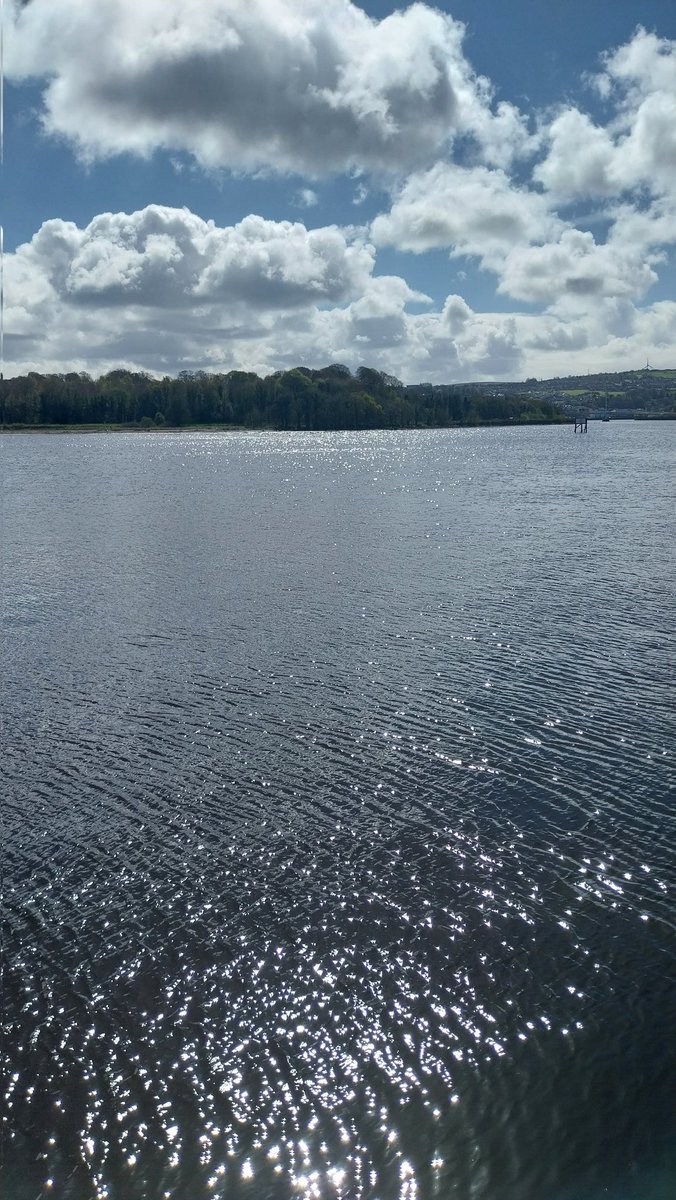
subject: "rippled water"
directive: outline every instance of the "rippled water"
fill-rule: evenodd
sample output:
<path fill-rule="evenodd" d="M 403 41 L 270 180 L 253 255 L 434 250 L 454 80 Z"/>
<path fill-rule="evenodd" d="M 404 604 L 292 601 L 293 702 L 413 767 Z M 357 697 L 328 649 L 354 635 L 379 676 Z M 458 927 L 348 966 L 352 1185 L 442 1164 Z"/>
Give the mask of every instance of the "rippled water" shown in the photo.
<path fill-rule="evenodd" d="M 670 1200 L 676 1193 L 676 1032 L 672 679 L 674 665 L 673 424 L 594 424 L 586 438 L 562 428 L 347 434 L 192 434 L 16 436 L 3 439 L 4 1057 L 3 1197 L 126 1200 L 322 1197 L 356 1200 Z"/>

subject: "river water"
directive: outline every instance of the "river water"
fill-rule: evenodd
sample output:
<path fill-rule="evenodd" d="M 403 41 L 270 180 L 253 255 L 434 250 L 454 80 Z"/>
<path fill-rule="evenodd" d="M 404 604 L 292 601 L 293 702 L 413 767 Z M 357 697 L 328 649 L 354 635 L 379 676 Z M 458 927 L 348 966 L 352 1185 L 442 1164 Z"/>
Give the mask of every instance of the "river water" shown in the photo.
<path fill-rule="evenodd" d="M 593 424 L 585 437 L 566 427 L 351 433 L 12 435 L 2 440 L 3 504 L 4 1052 L 2 1196 L 8 1200 L 159 1200 L 329 1198 L 364 1200 L 669 1200 L 676 1194 L 676 1000 L 674 756 L 674 423 Z"/>

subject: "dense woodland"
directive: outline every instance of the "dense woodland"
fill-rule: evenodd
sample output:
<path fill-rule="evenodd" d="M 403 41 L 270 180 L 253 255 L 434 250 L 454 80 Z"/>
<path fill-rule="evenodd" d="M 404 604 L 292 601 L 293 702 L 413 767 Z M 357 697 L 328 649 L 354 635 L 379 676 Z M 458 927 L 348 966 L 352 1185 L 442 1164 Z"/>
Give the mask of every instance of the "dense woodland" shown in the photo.
<path fill-rule="evenodd" d="M 36 373 L 0 381 L 3 426 L 30 427 L 49 425 L 119 425 L 144 428 L 199 425 L 222 425 L 293 430 L 400 428 L 558 421 L 565 419 L 555 405 L 547 400 L 526 395 L 483 394 L 473 387 L 419 385 L 406 387 L 395 378 L 364 366 L 354 373 L 340 363 L 316 370 L 301 367 L 260 378 L 252 372 L 234 371 L 224 374 L 184 371 L 176 378 L 157 379 L 119 368 L 95 380 L 83 372 L 47 376 Z"/>

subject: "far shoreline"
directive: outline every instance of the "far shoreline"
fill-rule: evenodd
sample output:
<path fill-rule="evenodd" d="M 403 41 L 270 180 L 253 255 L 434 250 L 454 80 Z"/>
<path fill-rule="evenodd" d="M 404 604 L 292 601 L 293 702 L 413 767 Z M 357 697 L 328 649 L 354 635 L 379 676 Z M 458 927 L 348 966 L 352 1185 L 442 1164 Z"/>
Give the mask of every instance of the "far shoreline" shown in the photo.
<path fill-rule="evenodd" d="M 438 425 L 350 427 L 317 428 L 313 429 L 284 428 L 277 426 L 255 426 L 212 424 L 143 427 L 136 425 L 73 424 L 69 425 L 0 425 L 0 434 L 47 434 L 51 435 L 104 433 L 141 434 L 167 434 L 204 432 L 215 433 L 352 433 L 387 432 L 414 432 L 451 429 L 456 430 L 485 428 L 526 428 L 536 426 L 566 426 L 574 424 L 572 418 L 517 421 L 512 420 Z"/>

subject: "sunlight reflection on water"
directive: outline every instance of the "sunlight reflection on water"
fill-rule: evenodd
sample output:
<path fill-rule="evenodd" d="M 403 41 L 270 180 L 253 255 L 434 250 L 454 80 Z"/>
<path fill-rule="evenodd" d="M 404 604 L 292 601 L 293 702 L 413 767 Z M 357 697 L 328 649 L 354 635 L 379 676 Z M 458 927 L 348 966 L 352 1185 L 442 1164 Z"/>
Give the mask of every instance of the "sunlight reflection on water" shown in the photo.
<path fill-rule="evenodd" d="M 442 433 L 14 438 L 8 442 L 5 570 L 6 888 L 5 1178 L 12 1200 L 49 1193 L 68 1198 L 335 1197 L 381 1200 L 587 1200 L 598 1195 L 659 1200 L 674 1172 L 673 1067 L 666 1052 L 674 1026 L 673 919 L 668 888 L 673 867 L 670 604 L 673 564 L 663 537 L 671 509 L 665 488 L 666 430 L 599 428 L 583 449 L 564 429 L 446 431 Z"/>

